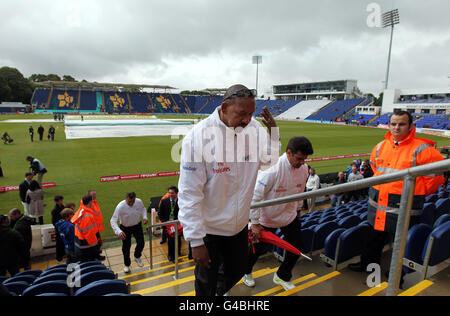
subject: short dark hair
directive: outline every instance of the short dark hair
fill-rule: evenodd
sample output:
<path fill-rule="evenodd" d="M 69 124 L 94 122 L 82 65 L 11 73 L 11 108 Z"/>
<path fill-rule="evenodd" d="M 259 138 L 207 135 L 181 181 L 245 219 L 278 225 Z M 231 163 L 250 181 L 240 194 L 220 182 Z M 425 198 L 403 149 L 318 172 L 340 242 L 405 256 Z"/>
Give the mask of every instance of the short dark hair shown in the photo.
<path fill-rule="evenodd" d="M 136 197 L 136 193 L 134 192 L 129 192 L 126 194 L 126 198 L 131 199 L 137 198 Z"/>
<path fill-rule="evenodd" d="M 294 137 L 290 139 L 289 143 L 288 143 L 286 151 L 289 149 L 294 155 L 299 151 L 303 154 L 307 156 L 311 155 L 314 153 L 313 148 L 311 143 L 307 138 L 302 136 L 297 136 L 299 137 Z"/>
<path fill-rule="evenodd" d="M 71 208 L 72 206 L 75 207 L 76 206 L 74 202 L 69 202 L 65 204 L 65 208 Z"/>
<path fill-rule="evenodd" d="M 168 188 L 168 192 L 170 190 L 174 190 L 177 194 L 178 192 L 178 188 L 175 186 L 169 186 Z"/>
<path fill-rule="evenodd" d="M 56 195 L 54 198 L 54 200 L 56 203 L 64 199 L 64 197 L 60 195 Z"/>
<path fill-rule="evenodd" d="M 34 174 L 30 172 L 27 172 L 25 175 L 25 177 L 31 176 Z"/>
<path fill-rule="evenodd" d="M 400 116 L 407 115 L 409 120 L 409 125 L 412 125 L 413 123 L 413 118 L 410 112 L 402 110 L 396 110 L 390 117 L 389 123 L 390 123 L 391 117 L 395 115 L 396 116 Z"/>
<path fill-rule="evenodd" d="M 39 183 L 37 181 L 33 180 L 34 181 L 31 181 L 29 189 L 31 190 L 29 191 L 34 191 L 38 189 L 41 189 L 41 187 Z"/>
<path fill-rule="evenodd" d="M 19 209 L 15 208 L 14 208 L 10 210 L 10 213 L 13 215 L 20 215 L 21 213 L 21 211 Z"/>
<path fill-rule="evenodd" d="M 84 205 L 86 205 L 90 203 L 91 201 L 92 203 L 92 196 L 88 195 L 84 196 L 83 195 L 82 201 Z"/>

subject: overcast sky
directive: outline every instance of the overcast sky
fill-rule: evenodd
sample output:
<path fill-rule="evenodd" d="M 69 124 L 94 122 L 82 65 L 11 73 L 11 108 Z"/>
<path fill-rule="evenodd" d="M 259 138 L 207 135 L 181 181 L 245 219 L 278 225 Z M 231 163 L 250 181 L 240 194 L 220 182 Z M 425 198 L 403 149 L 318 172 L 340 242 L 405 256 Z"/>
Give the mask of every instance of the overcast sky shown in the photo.
<path fill-rule="evenodd" d="M 256 85 L 256 66 L 252 64 L 252 55 L 261 55 L 263 59 L 259 74 L 259 92 L 264 93 L 275 84 L 344 79 L 356 79 L 362 92 L 381 93 L 385 75 L 390 34 L 389 29 L 371 27 L 376 18 L 377 7 L 383 12 L 399 8 L 401 23 L 395 27 L 391 68 L 390 87 L 403 88 L 429 88 L 450 87 L 450 0 L 383 0 L 377 1 L 353 0 L 164 0 L 0 0 L 0 66 L 16 67 L 27 77 L 34 73 L 72 75 L 78 80 L 104 82 L 169 85 L 184 90 L 227 87 L 235 83 L 242 83 L 252 88 Z"/>

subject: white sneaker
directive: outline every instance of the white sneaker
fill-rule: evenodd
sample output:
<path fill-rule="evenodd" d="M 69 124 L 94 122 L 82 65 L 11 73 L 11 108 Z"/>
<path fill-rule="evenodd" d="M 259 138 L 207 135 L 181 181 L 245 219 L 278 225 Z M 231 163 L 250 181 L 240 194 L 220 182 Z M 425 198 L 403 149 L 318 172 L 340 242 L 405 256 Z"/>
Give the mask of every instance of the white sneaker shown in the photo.
<path fill-rule="evenodd" d="M 284 289 L 286 291 L 290 290 L 296 287 L 295 286 L 293 283 L 289 282 L 287 282 L 283 280 L 278 277 L 277 273 L 274 274 L 273 282 L 278 285 L 281 285 Z"/>
<path fill-rule="evenodd" d="M 130 273 L 130 268 L 127 266 L 125 266 L 123 270 L 124 270 L 125 273 Z"/>
<path fill-rule="evenodd" d="M 252 274 L 245 274 L 243 278 L 243 282 L 246 286 L 250 287 L 254 287 L 255 286 L 255 282 L 252 276 Z"/>
<path fill-rule="evenodd" d="M 225 297 L 231 296 L 231 295 L 230 291 L 227 292 L 222 295 Z"/>
<path fill-rule="evenodd" d="M 143 267 L 143 264 L 140 258 L 136 258 L 135 256 L 135 260 L 137 264 L 139 267 Z"/>

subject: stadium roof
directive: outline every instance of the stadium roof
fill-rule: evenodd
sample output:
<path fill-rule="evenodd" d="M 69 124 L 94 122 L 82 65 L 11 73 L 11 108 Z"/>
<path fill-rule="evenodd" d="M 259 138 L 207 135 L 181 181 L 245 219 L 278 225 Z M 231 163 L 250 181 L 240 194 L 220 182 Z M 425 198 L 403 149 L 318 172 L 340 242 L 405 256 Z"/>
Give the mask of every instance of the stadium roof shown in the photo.
<path fill-rule="evenodd" d="M 225 94 L 225 92 L 229 89 L 225 88 L 206 88 L 208 89 L 204 89 L 203 91 L 215 94 Z"/>
<path fill-rule="evenodd" d="M 45 82 L 40 82 L 34 83 L 39 86 L 58 87 L 83 87 L 94 88 L 92 87 L 102 88 L 106 87 L 111 88 L 136 88 L 140 89 L 143 88 L 160 89 L 171 90 L 176 88 L 170 86 L 158 85 L 148 85 L 132 84 L 110 83 L 83 82 L 58 81 L 49 81 Z"/>

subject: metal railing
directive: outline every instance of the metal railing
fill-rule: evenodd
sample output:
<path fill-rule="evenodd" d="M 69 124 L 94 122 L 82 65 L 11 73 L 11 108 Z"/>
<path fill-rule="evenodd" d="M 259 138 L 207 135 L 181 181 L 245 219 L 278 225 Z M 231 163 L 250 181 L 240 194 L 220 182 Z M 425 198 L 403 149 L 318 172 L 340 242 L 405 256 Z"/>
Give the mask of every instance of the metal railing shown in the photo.
<path fill-rule="evenodd" d="M 377 185 L 398 181 L 404 181 L 396 230 L 390 269 L 387 292 L 387 296 L 393 296 L 398 294 L 400 285 L 401 273 L 406 245 L 406 241 L 409 225 L 412 204 L 415 188 L 416 178 L 422 176 L 433 176 L 450 170 L 450 159 L 428 164 L 399 171 L 394 173 L 382 175 L 339 185 L 275 199 L 252 204 L 252 209 L 270 206 L 319 197 L 326 195 L 342 193 L 371 187 Z"/>
<path fill-rule="evenodd" d="M 275 199 L 251 204 L 252 209 L 270 206 L 319 197 L 322 196 L 347 192 L 371 187 L 377 185 L 398 181 L 404 181 L 403 190 L 400 205 L 400 209 L 398 217 L 390 269 L 387 292 L 387 296 L 393 296 L 399 293 L 400 280 L 404 254 L 406 246 L 406 239 L 408 231 L 412 204 L 415 188 L 415 179 L 420 176 L 435 175 L 446 171 L 450 171 L 450 159 L 407 169 L 390 174 L 383 175 L 334 186 Z M 151 224 L 147 230 L 149 234 L 150 244 L 150 269 L 153 269 L 153 258 L 152 260 L 153 248 L 152 244 L 153 236 L 153 228 L 172 224 L 176 224 L 180 221 L 177 220 L 158 224 Z M 175 274 L 174 278 L 178 280 L 178 229 L 175 229 Z"/>

